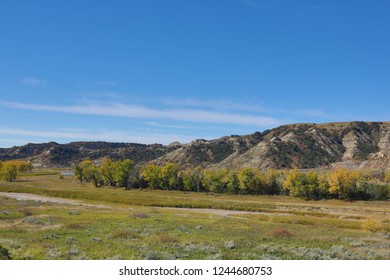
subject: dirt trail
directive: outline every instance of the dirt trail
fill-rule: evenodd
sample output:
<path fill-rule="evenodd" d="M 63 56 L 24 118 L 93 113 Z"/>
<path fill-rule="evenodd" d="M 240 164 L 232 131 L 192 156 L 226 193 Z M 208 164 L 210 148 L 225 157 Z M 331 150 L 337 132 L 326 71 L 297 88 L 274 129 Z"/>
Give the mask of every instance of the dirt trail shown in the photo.
<path fill-rule="evenodd" d="M 90 204 L 81 202 L 81 201 L 69 199 L 51 197 L 32 194 L 26 193 L 1 192 L 0 192 L 0 196 L 3 196 L 16 199 L 19 200 L 30 200 L 44 202 L 63 204 L 72 205 L 76 205 L 90 207 L 103 208 L 107 209 L 111 209 L 112 208 L 104 205 L 92 204 Z"/>
<path fill-rule="evenodd" d="M 76 205 L 90 207 L 102 208 L 109 209 L 113 208 L 104 205 L 83 203 L 82 201 L 62 198 L 58 198 L 45 196 L 25 193 L 0 192 L 0 196 L 3 196 L 20 200 L 29 200 L 54 203 L 72 205 Z M 211 214 L 215 215 L 224 216 L 234 215 L 253 214 L 265 214 L 267 213 L 255 212 L 242 211 L 230 210 L 216 209 L 194 208 L 185 208 L 163 207 L 152 207 L 158 209 L 164 209 L 168 210 L 179 211 L 183 214 L 186 212 Z"/>
<path fill-rule="evenodd" d="M 260 212 L 252 212 L 248 211 L 230 210 L 218 209 L 202 208 L 184 208 L 164 207 L 153 207 L 155 208 L 162 209 L 175 210 L 179 210 L 183 212 L 203 213 L 208 214 L 212 214 L 221 216 L 238 215 L 256 214 L 263 215 L 268 213 Z"/>

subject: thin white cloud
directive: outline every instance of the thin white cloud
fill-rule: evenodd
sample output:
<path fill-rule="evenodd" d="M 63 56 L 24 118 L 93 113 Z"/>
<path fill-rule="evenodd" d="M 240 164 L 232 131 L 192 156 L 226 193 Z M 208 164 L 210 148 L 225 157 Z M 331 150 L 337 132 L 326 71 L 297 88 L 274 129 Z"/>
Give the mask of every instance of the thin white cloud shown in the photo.
<path fill-rule="evenodd" d="M 200 100 L 192 98 L 180 99 L 174 98 L 176 99 L 167 99 L 163 100 L 163 104 L 174 106 L 181 106 L 192 107 L 212 108 L 220 110 L 232 110 L 239 111 L 262 112 L 268 111 L 263 106 L 252 101 L 242 102 L 236 102 L 228 100 L 223 99 L 209 100 Z"/>
<path fill-rule="evenodd" d="M 22 82 L 27 85 L 34 86 L 40 86 L 46 84 L 46 80 L 42 80 L 35 77 L 29 76 L 31 77 L 27 77 L 23 78 Z"/>
<path fill-rule="evenodd" d="M 65 113 L 118 117 L 122 117 L 136 119 L 166 119 L 180 121 L 199 123 L 207 123 L 230 124 L 261 127 L 273 127 L 286 122 L 273 117 L 261 116 L 250 114 L 229 113 L 198 109 L 158 109 L 137 105 L 111 104 L 92 103 L 87 105 L 57 106 L 32 104 L 8 102 L 0 102 L 4 106 L 15 109 Z"/>
<path fill-rule="evenodd" d="M 324 118 L 329 119 L 336 119 L 335 117 L 321 109 L 312 109 L 310 110 L 299 110 L 295 111 L 297 114 L 302 115 L 314 117 Z"/>
<path fill-rule="evenodd" d="M 314 117 L 330 119 L 336 119 L 338 118 L 320 108 L 314 109 L 307 109 L 289 110 L 274 108 L 267 107 L 259 103 L 252 100 L 236 102 L 229 100 L 224 100 L 220 99 L 214 100 L 201 100 L 190 98 L 186 99 L 169 99 L 163 100 L 163 103 L 168 105 L 175 106 L 182 106 L 196 108 L 210 108 L 222 110 L 253 112 L 262 113 L 272 114 L 273 113 L 291 116 L 297 115 L 302 116 Z"/>
<path fill-rule="evenodd" d="M 118 84 L 114 81 L 110 80 L 101 80 L 95 83 L 99 84 L 97 85 L 101 85 L 114 86 Z"/>
<path fill-rule="evenodd" d="M 70 141 L 107 141 L 120 142 L 135 143 L 152 144 L 156 143 L 163 144 L 168 144 L 177 141 L 184 143 L 190 142 L 196 138 L 192 136 L 173 134 L 148 134 L 133 132 L 131 134 L 121 131 L 109 131 L 105 130 L 99 131 L 82 131 L 79 129 L 64 131 L 59 130 L 57 131 L 42 131 L 22 129 L 18 129 L 0 128 L 0 134 L 16 137 L 15 136 L 29 137 L 29 139 L 33 139 L 38 142 L 53 141 L 61 142 L 62 139 L 67 139 Z"/>

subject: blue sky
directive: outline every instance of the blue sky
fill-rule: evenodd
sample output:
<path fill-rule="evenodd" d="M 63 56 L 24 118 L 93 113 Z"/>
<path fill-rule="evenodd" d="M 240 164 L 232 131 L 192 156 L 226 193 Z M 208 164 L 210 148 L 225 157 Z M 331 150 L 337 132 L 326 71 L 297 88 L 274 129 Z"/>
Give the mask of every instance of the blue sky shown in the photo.
<path fill-rule="evenodd" d="M 192 0 L 92 0 L 29 0 L 3 1 L 0 6 L 0 147 L 52 141 L 63 143 L 80 140 L 151 143 L 189 142 L 197 138 L 211 139 L 233 134 L 247 134 L 289 123 L 304 122 L 316 123 L 359 120 L 372 121 L 389 121 L 390 87 L 390 2 L 386 0 Z"/>

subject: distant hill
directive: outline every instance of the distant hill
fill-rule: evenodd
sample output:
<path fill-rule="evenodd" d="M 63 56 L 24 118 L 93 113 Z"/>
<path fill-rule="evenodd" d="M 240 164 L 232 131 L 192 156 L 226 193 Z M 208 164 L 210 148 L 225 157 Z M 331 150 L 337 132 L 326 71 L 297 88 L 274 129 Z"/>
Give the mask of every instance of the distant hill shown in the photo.
<path fill-rule="evenodd" d="M 138 166 L 150 162 L 158 164 L 163 164 L 167 162 L 174 162 L 186 167 L 199 166 L 221 168 L 235 168 L 245 166 L 264 169 L 271 168 L 290 168 L 294 166 L 305 169 L 312 168 L 321 168 L 344 167 L 351 169 L 361 169 L 384 170 L 390 169 L 390 122 L 345 122 L 343 123 L 309 124 L 294 124 L 281 126 L 274 129 L 242 136 L 232 135 L 213 140 L 205 140 L 199 139 L 187 144 L 181 144 L 177 142 L 167 145 L 154 144 L 150 145 L 127 143 L 88 142 L 74 142 L 67 144 L 60 144 L 53 142 L 42 144 L 28 144 L 23 146 L 4 149 L 0 149 L 0 160 L 21 159 L 30 160 L 34 163 L 46 166 L 70 166 L 84 159 L 99 160 L 104 157 L 110 157 L 114 159 L 131 158 Z"/>

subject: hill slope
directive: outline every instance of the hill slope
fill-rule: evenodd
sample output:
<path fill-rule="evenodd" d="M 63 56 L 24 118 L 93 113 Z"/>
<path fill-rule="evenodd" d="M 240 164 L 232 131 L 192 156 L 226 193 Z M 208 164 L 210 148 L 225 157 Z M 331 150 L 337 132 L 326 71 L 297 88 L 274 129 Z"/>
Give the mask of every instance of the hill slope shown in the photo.
<path fill-rule="evenodd" d="M 52 142 L 44 144 L 28 144 L 24 146 L 5 149 L 0 149 L 0 160 L 17 159 L 27 159 L 43 165 L 58 166 L 69 166 L 84 159 L 98 160 L 107 156 L 115 159 L 130 158 L 134 160 L 136 164 L 143 164 L 150 162 L 161 164 L 168 162 L 174 162 L 186 166 L 222 167 L 235 168 L 244 166 L 262 168 L 290 168 L 294 166 L 301 168 L 346 167 L 352 169 L 390 169 L 390 123 L 374 122 L 347 122 L 343 123 L 313 124 L 294 124 L 281 126 L 274 129 L 243 136 L 228 136 L 213 140 L 196 140 L 187 144 L 177 143 L 165 146 L 157 144 L 151 145 L 124 143 L 89 142 L 75 142 L 67 144 L 59 144 Z"/>

